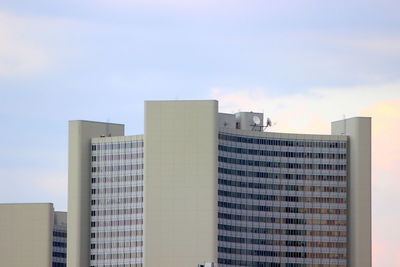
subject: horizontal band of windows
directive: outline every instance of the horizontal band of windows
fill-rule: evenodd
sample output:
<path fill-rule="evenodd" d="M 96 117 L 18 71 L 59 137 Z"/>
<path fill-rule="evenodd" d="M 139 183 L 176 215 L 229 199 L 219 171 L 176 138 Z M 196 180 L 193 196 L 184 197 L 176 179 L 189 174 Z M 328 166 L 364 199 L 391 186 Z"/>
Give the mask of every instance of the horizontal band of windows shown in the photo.
<path fill-rule="evenodd" d="M 218 258 L 218 262 L 221 266 L 223 264 L 226 265 L 243 266 L 252 267 L 330 267 L 333 265 L 329 264 L 313 264 L 293 263 L 285 263 L 281 265 L 281 263 L 273 262 L 266 262 L 238 260 L 232 259 Z M 342 264 L 336 265 L 336 264 L 333 266 L 338 267 L 346 267 L 346 265 L 340 265 Z"/>
<path fill-rule="evenodd" d="M 323 164 L 301 163 L 296 163 L 276 162 L 260 161 L 254 160 L 242 159 L 225 157 L 219 156 L 218 161 L 220 162 L 239 165 L 252 166 L 258 167 L 273 168 L 279 168 L 296 169 L 319 170 L 346 170 L 346 165 L 340 164 Z"/>
<path fill-rule="evenodd" d="M 238 187 L 245 188 L 263 189 L 274 190 L 296 191 L 317 192 L 328 192 L 344 193 L 348 190 L 346 187 L 324 186 L 311 186 L 289 185 L 270 184 L 260 183 L 255 183 L 249 182 L 235 181 L 224 179 L 218 179 L 218 184 Z"/>
<path fill-rule="evenodd" d="M 230 220 L 245 221 L 257 222 L 270 223 L 291 224 L 314 225 L 318 225 L 341 226 L 345 226 L 347 221 L 339 220 L 330 220 L 312 219 L 308 219 L 286 218 L 267 217 L 255 216 L 251 216 L 234 214 L 218 212 L 218 218 Z"/>
<path fill-rule="evenodd" d="M 316 203 L 332 203 L 341 204 L 346 203 L 346 199 L 342 198 L 336 198 L 314 197 L 309 197 L 287 196 L 278 196 L 274 195 L 258 194 L 246 193 L 226 191 L 222 190 L 218 190 L 218 195 L 221 196 L 232 197 L 237 198 L 248 199 L 261 200 L 280 201 L 293 202 Z"/>
<path fill-rule="evenodd" d="M 97 210 L 92 210 L 91 212 L 91 216 L 99 216 L 118 215 L 137 214 L 143 214 L 143 209 L 142 207 L 140 208 L 133 208 L 121 209 Z"/>
<path fill-rule="evenodd" d="M 129 242 L 129 241 L 122 242 L 118 242 L 113 241 L 113 242 L 94 243 L 91 244 L 91 249 L 101 249 L 120 248 L 130 248 L 143 247 L 143 241 L 133 241 Z"/>
<path fill-rule="evenodd" d="M 110 172 L 115 171 L 121 171 L 138 170 L 142 170 L 144 167 L 143 163 L 139 164 L 135 164 L 121 165 L 112 165 L 102 166 L 92 167 L 91 169 L 92 173 Z"/>
<path fill-rule="evenodd" d="M 297 158 L 320 159 L 346 159 L 348 155 L 341 153 L 324 153 L 302 152 L 279 151 L 271 150 L 262 150 L 245 148 L 233 147 L 230 146 L 218 145 L 218 150 L 220 151 L 233 153 L 238 154 L 243 154 L 261 156 L 275 157 L 286 158 Z"/>
<path fill-rule="evenodd" d="M 68 245 L 64 242 L 58 242 L 54 241 L 53 243 L 53 247 L 59 247 L 66 248 L 67 246 Z"/>
<path fill-rule="evenodd" d="M 235 135 L 231 135 L 219 133 L 218 138 L 221 140 L 243 143 L 257 144 L 266 145 L 278 146 L 299 147 L 309 147 L 332 148 L 346 148 L 347 144 L 346 142 L 330 141 L 319 141 L 293 140 L 281 139 L 261 138 L 242 136 Z"/>
<path fill-rule="evenodd" d="M 105 183 L 124 182 L 130 182 L 143 181 L 143 174 L 138 174 L 140 175 L 127 175 L 115 176 L 97 177 L 92 177 L 91 182 L 94 183 Z"/>
<path fill-rule="evenodd" d="M 129 220 L 119 220 L 105 221 L 91 222 L 91 227 L 96 227 L 113 226 L 119 226 L 138 225 L 142 225 L 143 223 L 143 219 L 133 219 Z"/>
<path fill-rule="evenodd" d="M 66 258 L 67 254 L 62 252 L 57 252 L 53 251 L 52 253 L 53 257 L 64 258 Z"/>
<path fill-rule="evenodd" d="M 139 141 L 119 142 L 99 143 L 98 144 L 94 143 L 92 145 L 92 151 L 103 150 L 125 149 L 138 148 L 143 148 L 143 146 L 144 142 L 141 140 Z"/>
<path fill-rule="evenodd" d="M 346 181 L 346 176 L 334 175 L 313 175 L 295 174 L 283 173 L 261 172 L 247 171 L 218 167 L 218 173 L 245 177 L 266 178 L 277 179 L 300 180 L 326 181 Z"/>
<path fill-rule="evenodd" d="M 218 241 L 234 243 L 247 244 L 264 245 L 275 246 L 298 247 L 308 247 L 329 248 L 346 248 L 347 243 L 341 242 L 310 242 L 304 241 L 284 240 L 256 239 L 237 237 L 218 235 Z"/>
<path fill-rule="evenodd" d="M 65 231 L 66 232 L 60 231 L 53 231 L 53 236 L 58 237 L 62 237 L 66 238 L 67 236 L 67 232 Z"/>
<path fill-rule="evenodd" d="M 280 263 L 272 262 L 262 262 L 252 261 L 236 260 L 230 259 L 218 258 L 218 264 L 222 264 L 238 266 L 258 267 L 281 267 L 281 265 Z M 302 265 L 297 265 L 299 266 L 294 266 L 297 267 L 305 267 Z"/>
<path fill-rule="evenodd" d="M 300 236 L 319 236 L 340 237 L 346 237 L 346 231 L 327 231 L 305 230 L 282 229 L 261 228 L 253 227 L 238 226 L 222 224 L 218 224 L 218 229 L 221 230 L 236 232 L 244 232 L 253 233 L 266 234 L 277 235 Z"/>
<path fill-rule="evenodd" d="M 141 185 L 139 186 L 133 186 L 115 187 L 111 187 L 95 189 L 91 189 L 91 194 L 102 194 L 107 193 L 111 194 L 116 193 L 124 193 L 139 192 L 143 192 L 143 186 Z"/>
<path fill-rule="evenodd" d="M 66 263 L 56 262 L 52 262 L 52 267 L 65 267 L 68 265 Z"/>
<path fill-rule="evenodd" d="M 116 198 L 98 199 L 92 199 L 91 201 L 91 205 L 107 205 L 122 204 L 139 203 L 143 203 L 143 196 L 139 196 L 135 197 L 128 197 L 122 198 L 120 197 Z"/>
<path fill-rule="evenodd" d="M 91 255 L 91 260 L 102 260 L 117 259 L 122 260 L 122 259 L 141 258 L 143 257 L 143 252 L 135 252 L 131 253 L 108 253 L 96 255 Z"/>
<path fill-rule="evenodd" d="M 131 230 L 127 231 L 116 231 L 98 232 L 94 233 L 93 231 L 91 234 L 91 238 L 108 238 L 127 237 L 142 236 L 143 234 L 143 230 Z"/>
<path fill-rule="evenodd" d="M 91 159 L 92 161 L 93 162 L 98 162 L 105 161 L 110 162 L 108 161 L 123 160 L 142 159 L 143 159 L 144 155 L 143 152 L 137 153 L 128 152 L 127 153 L 113 154 L 100 155 L 102 154 L 92 155 Z"/>
<path fill-rule="evenodd" d="M 270 257 L 277 257 L 300 258 L 306 258 L 329 259 L 346 259 L 346 255 L 339 253 L 319 253 L 297 252 L 281 252 L 273 251 L 257 250 L 253 250 L 234 248 L 218 247 L 218 252 L 223 253 L 241 255 L 261 256 Z"/>
<path fill-rule="evenodd" d="M 335 215 L 346 214 L 346 210 L 340 209 L 333 209 L 313 208 L 309 208 L 287 207 L 280 207 L 260 205 L 241 204 L 221 201 L 218 201 L 218 207 L 233 209 L 244 210 L 250 210 L 270 212 L 290 213 L 311 214 L 333 214 Z"/>
<path fill-rule="evenodd" d="M 318 192 L 292 192 L 284 190 L 268 190 L 247 188 L 235 187 L 227 185 L 218 185 L 218 189 L 222 191 L 235 193 L 246 194 L 250 194 L 254 195 L 248 198 L 252 199 L 262 200 L 269 201 L 282 201 L 293 202 L 316 203 L 331 203 L 344 204 L 346 203 L 347 195 L 346 193 L 340 193 Z M 255 195 L 265 195 L 270 196 L 273 198 L 268 197 L 267 199 L 256 199 L 259 198 Z M 328 200 L 328 199 L 341 199 L 344 201 Z M 247 198 L 242 196 L 236 198 Z"/>
<path fill-rule="evenodd" d="M 325 187 L 329 190 L 335 188 L 342 188 L 347 191 L 347 181 L 343 181 L 321 180 L 319 179 L 331 179 L 334 177 L 318 177 L 318 175 L 306 175 L 298 174 L 297 177 L 295 175 L 283 172 L 280 178 L 272 178 L 264 177 L 266 178 L 254 177 L 245 177 L 234 175 L 219 173 L 217 178 L 228 181 L 232 181 L 234 183 L 226 182 L 228 186 L 229 185 L 237 187 L 246 188 L 246 187 L 239 186 L 242 184 L 236 184 L 237 182 L 242 183 L 250 183 L 254 185 L 249 185 L 249 188 L 253 188 L 257 189 L 257 184 L 261 185 L 260 187 L 265 184 L 269 185 L 273 185 L 272 188 L 278 188 L 282 185 L 282 190 L 290 189 L 289 187 L 285 188 L 286 185 L 300 186 L 304 186 L 301 191 L 318 192 L 319 187 L 321 192 Z M 308 187 L 315 187 L 315 191 L 312 191 L 312 188 L 306 188 Z M 295 190 L 286 190 L 289 191 L 297 191 Z M 284 177 L 288 174 L 288 178 Z M 304 178 L 304 180 L 300 180 L 300 178 Z M 339 192 L 343 189 L 338 189 Z M 274 189 L 264 188 L 270 190 Z M 264 173 L 270 173 L 269 171 Z"/>

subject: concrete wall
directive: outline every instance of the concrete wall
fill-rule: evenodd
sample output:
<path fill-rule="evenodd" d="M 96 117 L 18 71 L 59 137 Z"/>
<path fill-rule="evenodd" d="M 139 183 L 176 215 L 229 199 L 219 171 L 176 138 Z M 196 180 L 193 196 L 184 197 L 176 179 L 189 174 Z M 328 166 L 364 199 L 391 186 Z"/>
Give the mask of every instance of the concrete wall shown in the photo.
<path fill-rule="evenodd" d="M 349 153 L 350 157 L 348 163 L 349 178 L 348 183 L 348 266 L 353 267 L 371 267 L 371 118 L 367 117 L 356 117 L 354 118 L 332 122 L 332 134 L 340 134 L 349 136 Z"/>
<path fill-rule="evenodd" d="M 200 263 L 217 261 L 217 190 L 217 101 L 153 101 L 145 103 L 145 131 L 144 140 L 145 144 L 144 213 L 144 266 L 149 267 L 195 267 Z"/>
<path fill-rule="evenodd" d="M 9 267 L 51 267 L 52 249 L 53 205 L 49 203 L 41 204 L 0 204 L 0 266 Z"/>
<path fill-rule="evenodd" d="M 91 172 L 91 138 L 103 136 L 120 136 L 124 135 L 124 125 L 120 124 L 105 123 L 85 121 L 69 121 L 69 139 L 68 178 L 68 224 L 67 229 L 68 233 L 67 244 L 67 263 L 69 267 L 87 267 L 90 263 L 90 189 L 91 182 L 90 178 Z"/>
<path fill-rule="evenodd" d="M 54 225 L 66 226 L 67 224 L 67 212 L 63 212 L 57 211 L 54 213 Z"/>

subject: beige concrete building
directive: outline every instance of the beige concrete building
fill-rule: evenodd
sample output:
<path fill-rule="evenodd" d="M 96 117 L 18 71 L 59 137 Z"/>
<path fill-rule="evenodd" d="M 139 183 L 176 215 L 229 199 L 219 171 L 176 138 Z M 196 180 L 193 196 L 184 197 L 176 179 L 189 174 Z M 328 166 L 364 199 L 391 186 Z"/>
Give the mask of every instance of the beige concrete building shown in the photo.
<path fill-rule="evenodd" d="M 66 267 L 66 212 L 54 212 L 53 205 L 49 203 L 31 203 L 29 204 L 0 204 L 0 266 L 15 267 L 35 267 L 39 266 L 48 267 Z M 54 233 L 59 236 L 61 232 L 63 236 L 61 241 L 56 239 L 59 237 L 53 237 Z"/>
<path fill-rule="evenodd" d="M 371 122 L 370 118 L 353 118 L 332 123 L 332 133 L 327 135 L 276 133 L 264 130 L 268 124 L 261 113 L 241 112 L 235 114 L 219 113 L 217 101 L 149 101 L 145 103 L 144 135 L 124 136 L 124 125 L 84 121 L 71 121 L 69 128 L 69 174 L 68 267 L 103 266 L 158 267 L 235 266 L 295 267 L 332 266 L 371 267 Z"/>

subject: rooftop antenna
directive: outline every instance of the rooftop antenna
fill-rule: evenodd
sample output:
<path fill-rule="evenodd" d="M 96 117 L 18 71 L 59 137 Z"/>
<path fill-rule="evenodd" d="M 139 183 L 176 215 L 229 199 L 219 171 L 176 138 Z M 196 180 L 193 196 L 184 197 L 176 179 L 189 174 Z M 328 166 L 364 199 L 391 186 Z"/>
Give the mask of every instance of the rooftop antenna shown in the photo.
<path fill-rule="evenodd" d="M 255 123 L 251 126 L 253 126 L 252 130 L 255 130 L 257 126 L 258 128 L 259 126 L 260 132 L 261 130 L 263 131 L 267 129 L 268 127 L 272 127 L 272 122 L 270 118 L 267 118 L 266 125 L 262 125 L 261 123 L 261 119 L 257 116 L 253 116 L 253 123 Z M 275 122 L 274 126 L 276 124 Z"/>
<path fill-rule="evenodd" d="M 271 127 L 272 126 L 272 122 L 270 118 L 268 116 L 267 121 L 266 127 Z"/>
<path fill-rule="evenodd" d="M 346 131 L 347 133 L 346 128 L 347 125 L 346 120 L 346 116 L 347 115 L 343 114 L 343 118 L 344 128 L 343 126 L 344 133 L 341 134 L 346 135 Z"/>
<path fill-rule="evenodd" d="M 106 129 L 106 136 L 111 137 L 110 128 L 110 120 L 111 119 L 107 118 Z"/>

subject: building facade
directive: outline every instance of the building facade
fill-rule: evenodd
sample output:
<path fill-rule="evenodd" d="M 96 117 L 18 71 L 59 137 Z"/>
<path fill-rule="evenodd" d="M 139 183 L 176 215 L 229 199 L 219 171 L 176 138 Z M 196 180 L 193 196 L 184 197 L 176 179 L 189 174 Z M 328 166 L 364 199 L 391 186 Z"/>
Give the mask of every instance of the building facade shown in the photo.
<path fill-rule="evenodd" d="M 218 113 L 218 101 L 147 101 L 145 105 L 144 135 L 124 136 L 124 125 L 84 121 L 71 121 L 69 128 L 69 177 L 68 266 L 156 267 L 161 266 L 182 267 L 212 264 L 220 266 L 307 267 L 311 266 L 364 267 L 371 266 L 371 179 L 370 118 L 353 118 L 332 123 L 332 133 L 328 135 L 273 133 L 265 130 L 263 113 L 243 112 L 234 114 Z"/>
<path fill-rule="evenodd" d="M 54 214 L 53 234 L 52 247 L 52 267 L 66 267 L 67 255 L 67 212 L 60 212 L 56 211 Z"/>
<path fill-rule="evenodd" d="M 0 266 L 15 267 L 35 267 L 39 266 L 48 267 L 66 267 L 66 244 L 67 216 L 66 212 L 54 212 L 53 204 L 49 203 L 30 203 L 22 204 L 0 204 Z"/>

